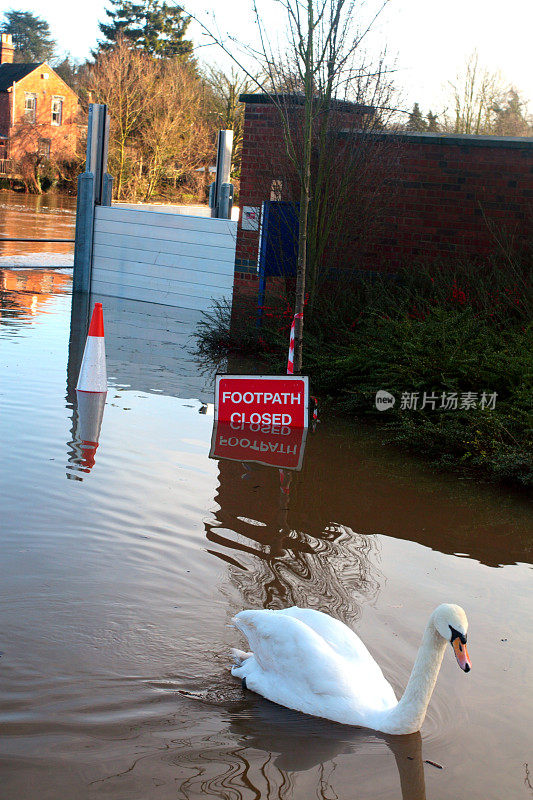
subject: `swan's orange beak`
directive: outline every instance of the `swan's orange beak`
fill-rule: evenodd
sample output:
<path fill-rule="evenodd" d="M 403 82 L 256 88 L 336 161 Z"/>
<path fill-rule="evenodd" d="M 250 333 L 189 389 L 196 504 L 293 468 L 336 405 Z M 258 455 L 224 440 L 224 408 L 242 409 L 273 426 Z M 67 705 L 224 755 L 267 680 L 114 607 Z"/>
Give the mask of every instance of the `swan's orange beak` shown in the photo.
<path fill-rule="evenodd" d="M 466 644 L 462 643 L 459 637 L 456 637 L 452 642 L 452 646 L 454 650 L 457 661 L 462 670 L 466 672 L 469 672 L 471 668 L 471 664 L 469 656 L 467 651 Z"/>

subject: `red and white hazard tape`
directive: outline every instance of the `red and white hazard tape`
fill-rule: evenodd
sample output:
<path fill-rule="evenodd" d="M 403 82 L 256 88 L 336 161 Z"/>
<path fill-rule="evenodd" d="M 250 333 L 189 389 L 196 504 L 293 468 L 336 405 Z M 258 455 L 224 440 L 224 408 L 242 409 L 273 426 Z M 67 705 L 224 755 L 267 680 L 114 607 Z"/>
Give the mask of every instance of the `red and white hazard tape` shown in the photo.
<path fill-rule="evenodd" d="M 295 319 L 303 319 L 303 313 L 301 312 L 294 315 L 291 327 L 289 349 L 288 361 L 287 368 L 287 374 L 292 375 L 294 372 L 294 352 L 295 330 Z"/>

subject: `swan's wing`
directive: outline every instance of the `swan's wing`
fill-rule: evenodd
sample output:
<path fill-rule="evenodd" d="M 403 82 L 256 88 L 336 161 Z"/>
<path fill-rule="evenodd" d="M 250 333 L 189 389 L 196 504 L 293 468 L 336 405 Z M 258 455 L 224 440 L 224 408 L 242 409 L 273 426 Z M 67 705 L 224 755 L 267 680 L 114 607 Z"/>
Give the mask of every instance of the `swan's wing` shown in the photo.
<path fill-rule="evenodd" d="M 277 703 L 307 713 L 351 724 L 373 725 L 369 713 L 395 706 L 397 702 L 392 689 L 369 654 L 367 659 L 347 659 L 338 654 L 323 636 L 295 615 L 268 610 L 242 611 L 233 619 L 236 625 L 246 636 L 253 654 L 240 665 L 232 668 L 232 675 L 246 679 L 248 688 Z"/>
<path fill-rule="evenodd" d="M 346 659 L 370 667 L 375 664 L 381 674 L 381 670 L 360 638 L 344 623 L 322 612 L 311 609 L 302 609 L 298 607 L 279 610 L 277 613 L 293 617 L 303 622 L 311 628 L 329 644 L 336 653 Z"/>
<path fill-rule="evenodd" d="M 246 636 L 256 662 L 263 676 L 268 676 L 269 684 L 276 681 L 287 684 L 297 684 L 299 692 L 308 691 L 314 695 L 340 695 L 350 692 L 350 683 L 343 660 L 335 653 L 324 639 L 305 623 L 292 616 L 269 610 L 247 610 L 239 613 L 234 619 L 235 624 Z M 265 696 L 275 699 L 271 692 Z M 244 663 L 251 669 L 253 664 Z"/>
<path fill-rule="evenodd" d="M 380 667 L 357 634 L 342 622 L 322 612 L 312 609 L 302 609 L 298 606 L 273 612 L 300 620 L 321 637 L 344 662 L 344 672 L 350 676 L 352 696 L 360 691 L 362 695 L 372 699 L 376 706 L 387 707 L 396 703 L 397 699 L 391 686 L 384 676 Z"/>

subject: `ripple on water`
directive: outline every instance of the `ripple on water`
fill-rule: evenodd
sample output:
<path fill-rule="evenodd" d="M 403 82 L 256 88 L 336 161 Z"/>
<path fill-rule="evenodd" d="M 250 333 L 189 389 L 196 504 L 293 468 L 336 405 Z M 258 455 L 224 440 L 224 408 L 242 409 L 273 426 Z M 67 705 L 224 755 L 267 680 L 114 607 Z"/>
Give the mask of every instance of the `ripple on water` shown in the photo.
<path fill-rule="evenodd" d="M 523 500 L 439 477 L 327 422 L 309 441 L 302 472 L 293 478 L 289 497 L 280 502 L 278 472 L 257 467 L 244 473 L 242 465 L 208 460 L 211 420 L 189 399 L 170 396 L 135 354 L 135 369 L 124 375 L 129 338 L 124 334 L 106 407 L 94 466 L 84 473 L 72 458 L 75 410 L 67 370 L 69 303 L 65 296 L 51 295 L 46 304 L 0 321 L 5 495 L 2 508 L 1 658 L 0 711 L 5 792 L 22 800 L 66 796 L 123 798 L 230 797 L 234 800 L 326 798 L 397 798 L 402 784 L 405 798 L 422 799 L 425 758 L 445 765 L 442 772 L 426 766 L 428 796 L 451 800 L 460 795 L 521 798 L 530 714 L 522 690 L 529 665 L 523 619 L 530 600 L 527 568 L 521 564 L 495 569 L 493 565 L 527 561 L 528 514 Z M 475 669 L 465 678 L 447 652 L 421 737 L 388 737 L 300 715 L 244 692 L 228 670 L 230 647 L 240 644 L 238 633 L 226 625 L 242 607 L 308 606 L 329 611 L 356 629 L 399 693 L 406 685 L 428 614 L 441 600 L 459 600 L 469 611 Z M 175 387 L 191 365 L 180 361 L 180 349 L 167 341 L 167 362 L 177 368 L 165 385 Z M 135 327 L 135 312 L 128 307 L 129 330 Z"/>

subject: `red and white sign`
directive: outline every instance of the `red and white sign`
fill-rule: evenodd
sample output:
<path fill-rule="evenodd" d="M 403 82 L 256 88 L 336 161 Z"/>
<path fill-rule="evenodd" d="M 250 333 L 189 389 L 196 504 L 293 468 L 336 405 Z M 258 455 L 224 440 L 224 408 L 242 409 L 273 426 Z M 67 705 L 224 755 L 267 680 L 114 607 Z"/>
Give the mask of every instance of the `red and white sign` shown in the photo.
<path fill-rule="evenodd" d="M 231 423 L 215 421 L 213 431 L 211 444 L 210 457 L 216 459 L 224 459 L 242 462 L 251 462 L 291 470 L 300 470 L 302 465 L 307 433 L 307 428 L 290 428 L 286 426 L 275 426 L 255 424 Z"/>
<path fill-rule="evenodd" d="M 292 428 L 308 428 L 309 385 L 307 376 L 273 376 L 217 375 L 215 389 L 215 420 L 234 424 L 282 426 Z"/>

